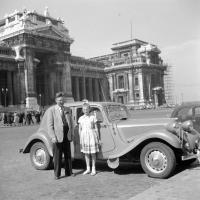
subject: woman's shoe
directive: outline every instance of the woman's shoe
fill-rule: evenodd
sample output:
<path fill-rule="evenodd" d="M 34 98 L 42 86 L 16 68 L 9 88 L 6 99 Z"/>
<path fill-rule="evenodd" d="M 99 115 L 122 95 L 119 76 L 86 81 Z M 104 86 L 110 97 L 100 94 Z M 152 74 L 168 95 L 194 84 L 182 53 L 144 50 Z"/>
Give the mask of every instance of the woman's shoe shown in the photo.
<path fill-rule="evenodd" d="M 90 172 L 90 170 L 87 170 L 83 172 L 83 175 L 89 174 Z"/>
<path fill-rule="evenodd" d="M 95 176 L 96 175 L 96 171 L 92 171 L 91 174 L 91 176 Z"/>

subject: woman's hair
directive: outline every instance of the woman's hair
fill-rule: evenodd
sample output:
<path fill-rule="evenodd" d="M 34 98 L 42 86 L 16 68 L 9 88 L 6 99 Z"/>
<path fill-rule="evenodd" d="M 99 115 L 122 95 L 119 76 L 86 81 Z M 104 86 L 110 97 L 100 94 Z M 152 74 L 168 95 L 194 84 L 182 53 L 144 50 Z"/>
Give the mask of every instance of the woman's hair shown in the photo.
<path fill-rule="evenodd" d="M 83 103 L 82 108 L 88 107 L 90 110 L 90 106 L 89 103 Z"/>

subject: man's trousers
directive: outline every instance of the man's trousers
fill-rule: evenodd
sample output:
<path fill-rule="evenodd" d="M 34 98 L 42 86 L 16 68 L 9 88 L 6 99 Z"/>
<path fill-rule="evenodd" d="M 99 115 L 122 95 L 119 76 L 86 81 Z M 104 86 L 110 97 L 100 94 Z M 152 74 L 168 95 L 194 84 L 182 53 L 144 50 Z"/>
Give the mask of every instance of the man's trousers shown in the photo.
<path fill-rule="evenodd" d="M 61 175 L 62 159 L 62 154 L 64 154 L 64 162 L 65 176 L 70 176 L 72 173 L 72 168 L 71 153 L 70 142 L 66 139 L 61 143 L 57 143 L 53 144 L 53 155 L 54 169 L 54 173 L 56 177 L 59 177 Z"/>

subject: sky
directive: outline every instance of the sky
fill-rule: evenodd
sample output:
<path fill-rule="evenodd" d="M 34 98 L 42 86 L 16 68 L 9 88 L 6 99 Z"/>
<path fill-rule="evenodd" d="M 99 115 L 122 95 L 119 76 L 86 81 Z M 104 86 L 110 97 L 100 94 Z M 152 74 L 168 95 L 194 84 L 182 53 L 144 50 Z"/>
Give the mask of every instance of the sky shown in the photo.
<path fill-rule="evenodd" d="M 22 11 L 24 7 L 28 10 L 35 10 L 43 15 L 46 6 L 48 7 L 50 15 L 55 18 L 59 17 L 63 19 L 71 37 L 75 40 L 71 47 L 71 51 L 72 55 L 88 58 L 112 53 L 111 48 L 114 43 L 128 40 L 132 38 L 136 38 L 157 45 L 160 50 L 163 61 L 172 67 L 172 74 L 174 89 L 174 100 L 178 103 L 185 101 L 200 101 L 200 11 L 200 0 L 55 0 L 0 0 L 0 18 L 2 18 L 7 14 L 11 13 L 17 10 Z"/>

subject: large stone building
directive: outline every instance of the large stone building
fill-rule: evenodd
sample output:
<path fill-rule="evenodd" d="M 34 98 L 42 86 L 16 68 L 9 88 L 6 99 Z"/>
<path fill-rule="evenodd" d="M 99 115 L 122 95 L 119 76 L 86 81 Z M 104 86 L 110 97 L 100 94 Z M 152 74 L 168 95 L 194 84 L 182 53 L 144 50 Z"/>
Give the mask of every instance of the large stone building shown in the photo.
<path fill-rule="evenodd" d="M 28 108 L 37 109 L 39 105 L 51 105 L 54 101 L 55 92 L 64 91 L 68 100 L 68 101 L 81 100 L 87 98 L 88 100 L 99 101 L 108 100 L 109 96 L 108 87 L 108 82 L 104 70 L 104 65 L 100 63 L 71 55 L 70 50 L 70 46 L 74 40 L 69 35 L 68 29 L 64 25 L 62 20 L 53 18 L 49 14 L 48 9 L 46 9 L 44 15 L 38 14 L 37 12 L 24 10 L 23 12 L 16 11 L 13 13 L 4 17 L 0 22 L 0 88 L 1 92 L 0 99 L 0 107 L 4 106 L 8 107 L 20 105 L 24 105 Z"/>
<path fill-rule="evenodd" d="M 161 105 L 165 103 L 164 86 L 164 73 L 166 70 L 167 66 L 163 64 L 162 58 L 158 55 L 162 52 L 155 45 L 136 39 L 131 40 L 113 44 L 112 50 L 113 52 L 112 54 L 91 58 L 91 60 L 95 61 L 102 62 L 106 65 L 105 72 L 109 81 L 110 93 L 111 100 L 127 104 L 136 105 L 154 104 L 157 106 Z"/>
<path fill-rule="evenodd" d="M 43 16 L 35 11 L 29 11 L 25 10 L 22 12 L 16 11 L 0 20 L 0 107 L 9 107 L 22 105 L 28 108 L 38 109 L 40 104 L 41 106 L 51 105 L 54 101 L 55 92 L 64 91 L 68 101 L 87 99 L 91 101 L 103 101 L 110 100 L 127 104 L 136 105 L 143 105 L 152 103 L 159 106 L 165 102 L 164 87 L 164 73 L 167 69 L 159 55 L 160 51 L 155 45 L 136 39 L 113 44 L 113 53 L 111 54 L 88 59 L 71 55 L 69 46 L 73 43 L 73 39 L 69 36 L 69 32 L 61 19 L 55 19 L 49 15 L 47 8 Z"/>

